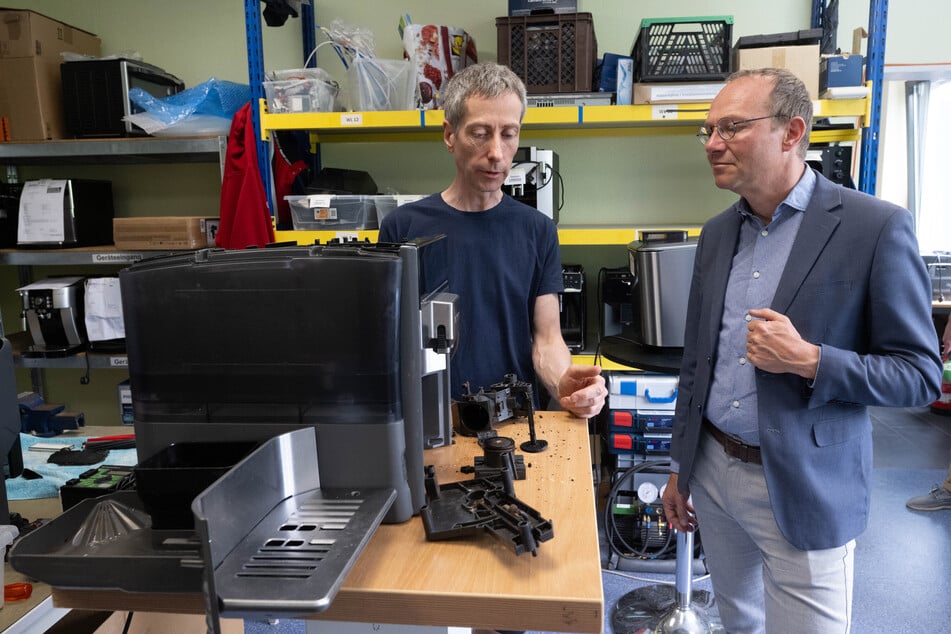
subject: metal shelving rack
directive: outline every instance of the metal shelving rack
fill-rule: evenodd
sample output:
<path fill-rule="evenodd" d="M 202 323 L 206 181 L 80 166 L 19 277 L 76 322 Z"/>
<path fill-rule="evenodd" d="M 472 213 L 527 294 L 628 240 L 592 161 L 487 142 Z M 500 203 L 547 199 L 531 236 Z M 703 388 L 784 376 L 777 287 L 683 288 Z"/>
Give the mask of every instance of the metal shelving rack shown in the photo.
<path fill-rule="evenodd" d="M 269 156 L 268 141 L 273 130 L 309 130 L 315 143 L 345 142 L 434 140 L 439 137 L 443 120 L 441 111 L 413 111 L 277 114 L 268 114 L 261 83 L 255 87 L 255 80 L 263 82 L 263 61 L 260 49 L 260 23 L 257 0 L 245 0 L 246 13 L 256 13 L 247 19 L 249 64 L 253 95 L 257 95 L 255 124 L 259 140 L 259 156 Z M 668 106 L 650 105 L 529 108 L 521 131 L 524 138 L 536 138 L 554 135 L 596 138 L 600 135 L 694 134 L 696 124 L 703 121 L 710 104 L 690 104 L 686 106 L 673 104 Z M 862 142 L 859 189 L 874 194 L 880 120 L 887 0 L 870 0 L 869 38 L 866 77 L 871 86 L 871 98 L 857 100 L 818 100 L 815 117 L 857 117 L 860 125 L 854 129 L 817 131 L 810 138 L 817 143 Z M 596 227 L 559 227 L 559 238 L 562 244 L 581 245 L 628 244 L 636 233 L 636 228 Z M 333 232 L 277 231 L 277 240 L 307 244 L 336 237 Z M 309 58 L 315 32 L 313 10 L 308 6 L 309 11 L 301 15 L 304 38 L 303 59 Z M 820 27 L 825 13 L 823 0 L 812 0 L 812 27 Z M 347 232 L 360 240 L 376 240 L 376 231 Z M 264 162 L 261 169 L 266 188 L 270 182 L 270 167 Z"/>
<path fill-rule="evenodd" d="M 859 183 L 859 190 L 875 196 L 876 188 L 878 157 L 878 146 L 881 124 L 882 95 L 884 76 L 884 60 L 887 20 L 888 0 L 869 0 L 869 13 L 867 53 L 865 63 L 865 77 L 871 88 L 871 95 L 869 99 L 869 115 L 861 133 Z M 826 16 L 825 11 L 827 4 L 820 0 L 812 0 L 812 28 L 822 28 Z"/>
<path fill-rule="evenodd" d="M 8 180 L 17 181 L 17 165 L 104 164 L 218 163 L 223 170 L 226 147 L 226 137 L 154 137 L 49 141 L 29 143 L 0 143 L 0 164 L 7 165 Z M 19 283 L 23 286 L 33 280 L 32 266 L 67 266 L 96 265 L 121 267 L 146 258 L 165 254 L 161 251 L 121 250 L 111 246 L 57 249 L 0 249 L 0 265 L 17 266 Z M 21 354 L 33 341 L 27 332 L 6 333 L 0 322 L 0 334 L 7 337 L 13 345 L 15 366 L 32 369 L 33 390 L 42 393 L 43 381 L 40 370 L 44 368 L 127 368 L 126 355 L 120 354 L 80 353 L 63 357 L 25 357 Z"/>

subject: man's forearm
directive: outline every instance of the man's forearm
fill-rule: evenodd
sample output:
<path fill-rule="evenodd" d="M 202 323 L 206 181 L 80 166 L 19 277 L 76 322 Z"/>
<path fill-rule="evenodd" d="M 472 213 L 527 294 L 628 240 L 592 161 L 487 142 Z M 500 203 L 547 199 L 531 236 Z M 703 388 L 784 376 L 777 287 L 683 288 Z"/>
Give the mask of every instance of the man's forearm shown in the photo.
<path fill-rule="evenodd" d="M 543 344 L 536 342 L 533 346 L 533 363 L 538 381 L 548 392 L 551 397 L 556 399 L 560 397 L 558 386 L 561 378 L 571 362 L 571 353 L 563 342 L 559 346 L 557 343 L 551 344 Z"/>

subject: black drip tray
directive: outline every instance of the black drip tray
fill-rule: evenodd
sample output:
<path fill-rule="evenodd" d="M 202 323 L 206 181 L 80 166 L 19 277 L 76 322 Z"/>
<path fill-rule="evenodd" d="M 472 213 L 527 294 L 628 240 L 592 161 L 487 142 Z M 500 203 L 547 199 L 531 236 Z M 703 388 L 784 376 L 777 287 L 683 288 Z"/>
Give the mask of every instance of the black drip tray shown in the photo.
<path fill-rule="evenodd" d="M 194 531 L 153 531 L 143 503 L 134 491 L 121 491 L 106 496 L 84 500 L 50 522 L 17 540 L 8 558 L 14 569 L 54 587 L 88 589 L 115 589 L 133 592 L 201 592 L 200 544 Z M 183 561 L 198 562 L 198 567 L 183 567 Z"/>
<path fill-rule="evenodd" d="M 228 617 L 277 618 L 310 614 L 327 609 L 348 572 L 397 496 L 394 488 L 330 490 L 319 487 L 314 428 L 304 428 L 268 440 L 204 490 L 192 501 L 195 531 L 155 530 L 144 504 L 134 490 L 82 501 L 59 517 L 21 538 L 10 551 L 10 564 L 17 570 L 54 587 L 84 589 L 115 589 L 133 592 L 204 592 L 208 618 Z"/>

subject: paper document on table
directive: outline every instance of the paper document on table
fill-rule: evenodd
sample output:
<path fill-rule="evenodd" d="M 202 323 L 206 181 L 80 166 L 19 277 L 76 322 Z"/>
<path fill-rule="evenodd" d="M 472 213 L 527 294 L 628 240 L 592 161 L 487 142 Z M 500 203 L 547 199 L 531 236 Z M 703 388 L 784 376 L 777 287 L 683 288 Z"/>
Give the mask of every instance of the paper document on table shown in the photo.
<path fill-rule="evenodd" d="M 65 225 L 64 200 L 67 184 L 67 180 L 40 179 L 42 180 L 29 181 L 24 184 L 20 199 L 17 235 L 18 242 L 24 243 L 35 242 L 61 242 L 65 240 Z"/>

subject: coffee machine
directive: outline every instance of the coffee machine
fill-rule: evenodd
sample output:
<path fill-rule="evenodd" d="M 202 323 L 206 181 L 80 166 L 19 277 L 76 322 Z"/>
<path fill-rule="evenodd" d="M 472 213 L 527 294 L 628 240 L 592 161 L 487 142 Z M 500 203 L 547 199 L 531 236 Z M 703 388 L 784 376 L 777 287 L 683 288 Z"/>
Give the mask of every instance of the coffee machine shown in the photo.
<path fill-rule="evenodd" d="M 632 295 L 633 279 L 629 267 L 617 267 L 603 270 L 600 280 L 601 316 L 600 333 L 602 337 L 615 336 L 621 334 L 633 324 L 633 312 Z"/>
<path fill-rule="evenodd" d="M 503 191 L 517 200 L 537 209 L 557 223 L 560 203 L 560 175 L 558 171 L 558 155 L 551 150 L 544 150 L 532 146 L 518 148 L 513 160 L 512 168 L 503 186 Z"/>
<path fill-rule="evenodd" d="M 562 269 L 564 288 L 564 292 L 559 295 L 560 305 L 560 320 L 562 336 L 570 351 L 576 354 L 582 352 L 585 347 L 586 315 L 586 298 L 584 272 L 582 265 L 572 264 L 563 264 Z"/>
<path fill-rule="evenodd" d="M 639 342 L 647 346 L 681 348 L 684 344 L 684 332 L 688 298 L 697 244 L 696 238 L 688 238 L 685 232 L 674 232 L 669 234 L 661 233 L 657 237 L 644 236 L 628 245 L 630 269 L 633 281 L 632 295 L 634 336 L 639 337 Z"/>
<path fill-rule="evenodd" d="M 59 357 L 74 353 L 85 348 L 87 340 L 83 316 L 84 296 L 84 278 L 80 276 L 66 276 L 49 278 L 32 283 L 18 289 L 23 303 L 23 314 L 34 344 L 22 353 L 27 357 Z"/>

